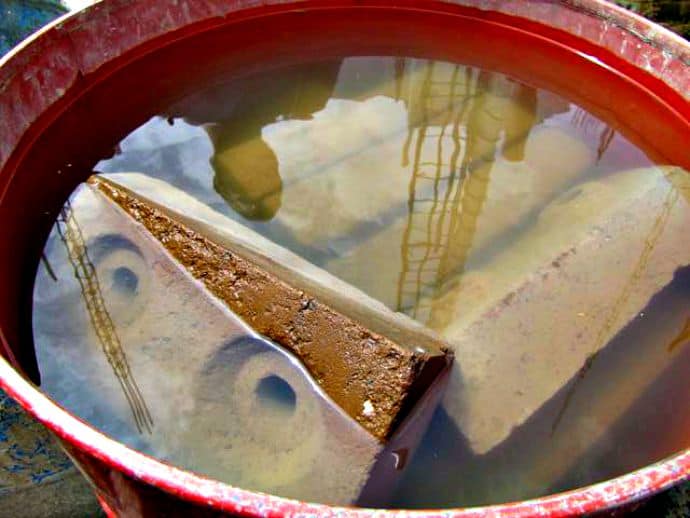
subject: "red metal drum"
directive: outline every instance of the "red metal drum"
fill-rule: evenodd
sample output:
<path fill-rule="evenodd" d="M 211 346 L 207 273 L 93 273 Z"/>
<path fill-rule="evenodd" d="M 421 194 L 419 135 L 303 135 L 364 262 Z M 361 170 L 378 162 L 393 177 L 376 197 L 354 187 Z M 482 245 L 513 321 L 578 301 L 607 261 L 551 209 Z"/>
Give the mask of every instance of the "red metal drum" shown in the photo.
<path fill-rule="evenodd" d="M 655 153 L 689 169 L 690 105 L 690 45 L 663 28 L 601 0 L 400 0 L 392 4 L 386 0 L 103 0 L 85 11 L 58 19 L 0 61 L 0 122 L 0 285 L 4 290 L 0 303 L 0 386 L 56 435 L 93 484 L 106 511 L 113 516 L 317 515 L 390 516 L 569 516 L 595 512 L 614 513 L 690 477 L 690 450 L 621 477 L 582 489 L 528 501 L 478 508 L 420 511 L 381 511 L 337 508 L 291 500 L 235 488 L 176 468 L 137 452 L 101 434 L 51 401 L 30 381 L 37 376 L 31 337 L 31 290 L 43 242 L 63 202 L 96 158 L 105 154 L 100 142 L 113 142 L 141 119 L 215 72 L 198 53 L 218 52 L 223 66 L 249 67 L 258 59 L 282 63 L 306 52 L 327 59 L 337 42 L 349 41 L 356 53 L 390 52 L 406 41 L 414 41 L 415 51 L 520 75 L 530 75 L 536 86 L 544 86 L 585 104 L 595 113 L 604 113 L 611 99 L 632 107 L 645 106 L 646 125 L 658 131 Z M 645 131 L 632 113 L 618 121 L 632 142 Z M 513 44 L 486 49 L 487 38 L 508 38 Z M 553 71 L 543 64 L 556 60 L 564 65 Z M 60 163 L 65 156 L 75 157 L 82 163 Z M 462 45 L 447 44 L 461 33 Z M 319 26 L 314 26 L 310 13 L 318 13 Z M 303 37 L 315 42 L 305 50 Z"/>

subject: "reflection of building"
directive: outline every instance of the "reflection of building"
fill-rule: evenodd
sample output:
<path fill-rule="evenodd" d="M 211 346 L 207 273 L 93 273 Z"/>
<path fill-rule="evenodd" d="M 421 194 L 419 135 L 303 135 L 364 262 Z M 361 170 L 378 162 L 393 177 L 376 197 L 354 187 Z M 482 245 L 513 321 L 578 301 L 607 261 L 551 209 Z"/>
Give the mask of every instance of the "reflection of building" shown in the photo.
<path fill-rule="evenodd" d="M 162 156 L 156 163 L 138 158 L 128 146 L 105 170 L 144 170 L 173 184 L 231 217 L 240 218 L 254 229 L 354 285 L 388 305 L 428 323 L 433 292 L 450 289 L 448 280 L 478 263 L 479 254 L 501 240 L 576 179 L 592 162 L 587 145 L 558 128 L 571 123 L 566 118 L 532 132 L 536 124 L 572 108 L 564 98 L 525 86 L 502 75 L 457 64 L 413 58 L 354 57 L 230 79 L 180 101 L 169 113 L 204 126 L 210 135 L 177 119 L 174 126 L 150 123 L 150 132 L 178 139 L 169 148 L 180 160 Z M 148 137 L 150 143 L 135 152 L 154 158 L 165 147 L 159 138 Z M 183 145 L 177 133 L 196 129 L 195 139 Z M 214 178 L 210 188 L 202 184 L 210 174 Z M 198 144 L 197 133 L 202 133 L 205 145 Z"/>
<path fill-rule="evenodd" d="M 463 178 L 458 168 L 458 163 L 466 136 L 460 134 L 460 122 L 464 117 L 472 95 L 472 71 L 456 65 L 452 67 L 437 66 L 432 62 L 424 64 L 426 70 L 416 96 L 412 97 L 408 105 L 410 127 L 403 154 L 403 163 L 409 163 L 411 153 L 412 169 L 407 225 L 401 245 L 402 267 L 398 289 L 397 310 L 408 313 L 415 318 L 426 320 L 428 308 L 419 308 L 425 288 L 435 288 L 441 281 L 442 271 L 446 268 L 450 238 L 452 228 L 457 222 L 457 212 Z M 418 190 L 429 192 L 428 188 L 418 188 L 423 185 L 432 186 L 432 197 L 418 196 Z M 445 152 L 447 148 L 451 149 L 449 158 Z M 424 145 L 430 141 L 432 146 Z"/>

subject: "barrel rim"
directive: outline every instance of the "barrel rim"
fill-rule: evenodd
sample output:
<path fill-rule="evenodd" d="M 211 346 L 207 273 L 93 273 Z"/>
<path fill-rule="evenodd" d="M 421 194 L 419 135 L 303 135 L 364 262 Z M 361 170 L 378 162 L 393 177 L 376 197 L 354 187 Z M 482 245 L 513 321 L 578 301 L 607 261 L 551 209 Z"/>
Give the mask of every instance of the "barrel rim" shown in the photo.
<path fill-rule="evenodd" d="M 63 440 L 125 474 L 189 501 L 240 515 L 342 515 L 368 517 L 376 515 L 409 517 L 428 516 L 463 517 L 493 516 L 502 517 L 541 516 L 561 517 L 601 511 L 636 502 L 690 478 L 690 448 L 657 463 L 607 481 L 566 492 L 526 501 L 460 509 L 424 510 L 380 510 L 339 507 L 303 502 L 234 487 L 175 467 L 136 451 L 108 437 L 62 408 L 25 379 L 4 358 L 0 357 L 0 386 L 29 412 Z M 309 0 L 162 0 L 157 11 L 148 0 L 99 0 L 83 11 L 62 16 L 30 37 L 0 59 L 0 118 L 8 122 L 0 130 L 0 171 L 23 134 L 41 114 L 62 96 L 65 87 L 79 75 L 94 71 L 133 47 L 172 31 L 208 18 L 260 7 L 286 4 L 304 7 L 317 2 Z M 675 89 L 690 102 L 690 44 L 674 33 L 636 14 L 602 0 L 441 0 L 441 2 L 493 11 L 548 25 L 602 45 Z M 156 16 L 173 5 L 187 7 L 186 14 L 147 32 L 135 35 L 139 40 L 123 37 L 115 51 L 103 48 L 91 49 L 90 55 L 75 55 L 80 46 L 71 36 L 88 32 L 82 46 L 90 43 L 88 29 L 96 30 L 113 15 L 126 10 L 135 17 L 147 9 Z M 44 88 L 26 110 L 3 111 L 3 97 L 30 66 L 35 70 L 46 62 L 35 62 L 36 55 L 53 43 L 66 44 L 69 51 L 64 56 L 68 74 L 57 75 L 50 89 Z M 596 21 L 596 27 L 572 26 L 568 13 L 576 13 Z M 377 1 L 340 0 L 337 5 L 368 5 Z M 0 329 L 1 343 L 12 362 L 11 351 Z M 402 0 L 395 4 L 409 5 L 415 2 Z"/>

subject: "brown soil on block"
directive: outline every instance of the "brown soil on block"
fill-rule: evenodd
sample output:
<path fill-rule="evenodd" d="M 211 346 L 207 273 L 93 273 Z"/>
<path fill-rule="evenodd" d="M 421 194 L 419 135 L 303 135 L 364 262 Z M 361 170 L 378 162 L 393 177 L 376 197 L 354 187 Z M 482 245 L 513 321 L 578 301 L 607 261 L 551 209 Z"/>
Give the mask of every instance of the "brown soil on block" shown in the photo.
<path fill-rule="evenodd" d="M 314 378 L 339 406 L 379 440 L 386 440 L 439 374 L 449 366 L 451 357 L 443 343 L 424 333 L 406 332 L 374 315 L 366 326 L 347 315 L 334 309 L 325 301 L 285 281 L 251 261 L 195 232 L 134 195 L 130 191 L 101 178 L 92 177 L 89 182 L 116 203 L 145 228 L 197 279 L 211 292 L 257 331 L 298 356 Z"/>

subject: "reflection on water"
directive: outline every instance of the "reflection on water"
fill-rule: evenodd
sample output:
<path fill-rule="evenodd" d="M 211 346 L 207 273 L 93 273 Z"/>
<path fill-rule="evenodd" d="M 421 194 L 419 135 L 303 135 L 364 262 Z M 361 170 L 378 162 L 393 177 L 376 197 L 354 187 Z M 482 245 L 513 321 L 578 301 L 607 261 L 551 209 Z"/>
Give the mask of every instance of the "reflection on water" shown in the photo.
<path fill-rule="evenodd" d="M 690 339 L 690 316 L 686 321 L 684 326 L 677 337 L 668 345 L 667 350 L 670 352 L 672 352 L 677 348 L 682 345 L 686 344 Z"/>
<path fill-rule="evenodd" d="M 61 210 L 56 226 L 57 232 L 65 248 L 80 288 L 81 294 L 89 316 L 91 324 L 101 345 L 103 352 L 112 368 L 130 407 L 138 430 L 151 432 L 152 418 L 145 401 L 133 376 L 125 353 L 122 347 L 116 330 L 105 303 L 95 267 L 89 256 L 89 252 L 81 230 L 69 202 Z M 122 268 L 117 271 L 121 274 L 113 280 L 122 284 L 131 284 L 138 279 L 132 274 L 133 281 L 126 279 L 123 283 L 122 272 L 127 277 L 127 273 L 132 271 Z M 57 277 L 48 266 L 52 278 L 57 282 Z M 45 265 L 51 264 L 46 260 Z"/>
<path fill-rule="evenodd" d="M 269 82 L 262 76 L 231 80 L 188 97 L 170 109 L 174 127 L 167 127 L 161 119 L 154 119 L 124 140 L 121 154 L 98 165 L 101 172 L 144 171 L 185 190 L 226 215 L 247 221 L 253 228 L 322 265 L 392 307 L 427 323 L 432 317 L 428 294 L 442 291 L 500 235 L 507 236 L 559 191 L 585 173 L 596 162 L 603 173 L 620 165 L 619 155 L 608 161 L 604 155 L 611 143 L 617 156 L 631 147 L 611 128 L 555 95 L 523 85 L 499 74 L 448 63 L 406 58 L 352 58 L 273 71 Z M 650 163 L 635 149 L 625 160 L 633 165 Z M 366 259 L 383 254 L 386 264 L 369 265 L 364 272 Z M 505 189 L 506 178 L 520 177 L 524 185 Z M 558 163 L 559 175 L 549 174 Z"/>
<path fill-rule="evenodd" d="M 208 129 L 213 142 L 215 151 L 211 161 L 215 173 L 214 188 L 238 213 L 251 220 L 266 220 L 274 217 L 281 205 L 282 184 L 277 157 L 270 145 L 262 137 L 262 128 L 280 119 L 310 119 L 313 113 L 323 108 L 331 95 L 339 67 L 339 62 L 323 64 L 315 68 L 297 68 L 282 75 L 274 87 L 263 88 L 245 101 L 226 119 L 218 121 L 214 118 L 203 117 L 204 122 L 215 121 Z"/>
<path fill-rule="evenodd" d="M 419 308 L 425 290 L 437 295 L 449 278 L 461 275 L 473 244 L 479 218 L 487 196 L 492 164 L 498 152 L 511 161 L 523 161 L 526 137 L 535 122 L 537 95 L 534 89 L 511 81 L 504 77 L 483 71 L 474 77 L 470 69 L 462 70 L 464 78 L 459 76 L 461 67 L 456 65 L 448 78 L 448 71 L 429 63 L 410 125 L 409 142 L 416 136 L 410 188 L 408 219 L 401 248 L 402 260 L 396 309 L 439 328 L 445 325 L 434 318 L 432 307 Z M 444 163 L 444 145 L 451 147 L 449 163 Z M 436 147 L 436 157 L 422 155 L 431 147 Z M 511 101 L 522 109 L 502 110 Z M 433 190 L 430 197 L 424 188 L 433 182 Z M 442 120 L 433 117 L 434 111 L 445 114 Z M 464 129 L 461 143 L 460 128 Z M 427 296 L 424 301 L 434 300 Z M 406 145 L 405 162 L 408 154 Z"/>
<path fill-rule="evenodd" d="M 407 461 L 408 471 L 393 504 L 406 507 L 479 504 L 519 499 L 591 483 L 637 468 L 686 447 L 690 419 L 686 411 L 689 372 L 688 321 L 690 248 L 685 237 L 690 215 L 688 172 L 652 161 L 617 129 L 567 100 L 497 73 L 454 63 L 399 57 L 350 57 L 226 78 L 181 99 L 123 139 L 115 156 L 98 163 L 101 173 L 140 172 L 170 184 L 158 194 L 182 201 L 181 191 L 223 215 L 239 221 L 353 285 L 397 311 L 404 312 L 441 333 L 455 349 L 457 360 L 447 393 L 418 455 Z M 185 289 L 164 269 L 147 276 L 149 297 L 166 292 L 160 309 L 149 302 L 135 325 L 118 326 L 122 341 L 158 429 L 181 418 L 188 446 L 199 433 L 213 442 L 227 430 L 221 421 L 206 422 L 192 409 L 176 414 L 155 385 L 156 373 L 135 363 L 129 344 L 142 344 L 181 395 L 174 400 L 178 408 L 235 405 L 231 413 L 247 411 L 231 394 L 209 395 L 236 366 L 223 351 L 229 341 L 217 323 L 205 327 L 201 337 L 175 320 L 183 311 L 165 290 Z M 151 353 L 170 327 L 178 331 L 175 361 L 196 365 L 192 385 L 176 365 Z M 289 392 L 283 391 L 270 412 L 292 419 Z M 209 346 L 193 362 L 184 346 L 185 339 Z M 125 304 L 119 303 L 112 319 L 135 322 Z M 261 394 L 280 386 L 263 374 Z M 212 475 L 244 480 L 220 466 Z M 122 431 L 101 416 L 99 421 L 109 432 Z M 50 292 L 51 272 L 45 269 L 42 287 Z M 288 458 L 285 471 L 296 474 L 295 456 Z M 57 264 L 48 243 L 46 264 Z M 265 467 L 258 459 L 254 482 Z M 52 341 L 65 329 L 53 330 Z"/>
<path fill-rule="evenodd" d="M 556 429 L 560 423 L 572 397 L 580 382 L 591 368 L 597 356 L 608 340 L 614 334 L 615 326 L 620 324 L 622 314 L 629 302 L 631 296 L 641 278 L 648 270 L 650 259 L 658 244 L 665 230 L 674 207 L 679 198 L 679 192 L 673 184 L 669 184 L 668 192 L 654 220 L 651 230 L 644 238 L 642 250 L 620 293 L 615 298 L 610 307 L 605 319 L 597 333 L 593 345 L 592 352 L 587 357 L 582 367 L 578 372 L 576 380 L 572 385 L 554 422 L 552 429 Z"/>
<path fill-rule="evenodd" d="M 34 335 L 42 379 L 41 388 L 78 416 L 121 441 L 153 456 L 237 485 L 287 496 L 336 503 L 353 503 L 365 488 L 368 474 L 384 446 L 332 403 L 296 359 L 260 336 L 207 292 L 164 248 L 118 208 L 84 184 L 78 188 L 49 238 L 45 253 L 58 281 L 42 269 L 38 274 L 34 298 Z"/>

